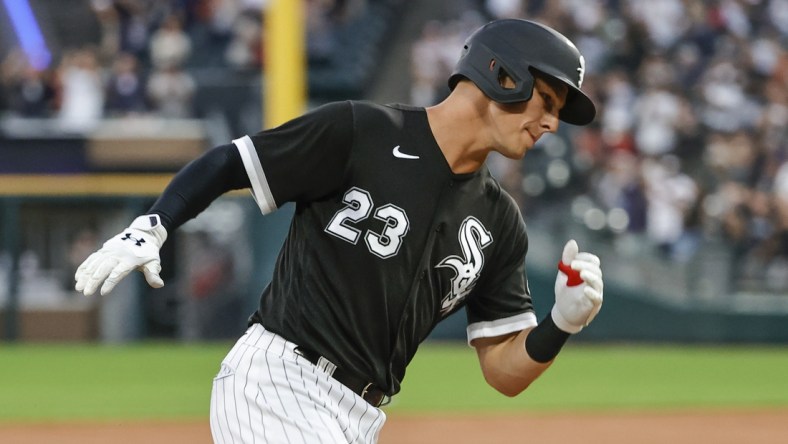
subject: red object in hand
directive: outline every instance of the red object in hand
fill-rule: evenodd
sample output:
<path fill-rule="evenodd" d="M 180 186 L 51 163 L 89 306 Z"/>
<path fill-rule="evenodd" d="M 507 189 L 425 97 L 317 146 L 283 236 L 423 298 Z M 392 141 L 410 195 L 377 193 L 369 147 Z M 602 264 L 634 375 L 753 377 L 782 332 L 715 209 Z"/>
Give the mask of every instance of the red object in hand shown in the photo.
<path fill-rule="evenodd" d="M 571 268 L 570 265 L 564 263 L 559 261 L 558 265 L 558 269 L 562 272 L 567 275 L 567 286 L 570 287 L 576 286 L 581 284 L 584 282 L 580 276 L 580 272 Z"/>

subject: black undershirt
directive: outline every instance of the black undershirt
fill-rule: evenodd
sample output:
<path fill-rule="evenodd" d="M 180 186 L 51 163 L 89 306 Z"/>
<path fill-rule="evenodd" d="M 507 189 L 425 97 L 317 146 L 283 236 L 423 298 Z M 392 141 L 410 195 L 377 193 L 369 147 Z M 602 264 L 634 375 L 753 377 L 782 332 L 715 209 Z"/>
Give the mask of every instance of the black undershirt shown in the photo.
<path fill-rule="evenodd" d="M 239 152 L 232 143 L 211 149 L 179 171 L 148 212 L 160 215 L 163 227 L 171 232 L 204 210 L 214 200 L 228 191 L 251 187 L 250 182 L 245 170 Z"/>

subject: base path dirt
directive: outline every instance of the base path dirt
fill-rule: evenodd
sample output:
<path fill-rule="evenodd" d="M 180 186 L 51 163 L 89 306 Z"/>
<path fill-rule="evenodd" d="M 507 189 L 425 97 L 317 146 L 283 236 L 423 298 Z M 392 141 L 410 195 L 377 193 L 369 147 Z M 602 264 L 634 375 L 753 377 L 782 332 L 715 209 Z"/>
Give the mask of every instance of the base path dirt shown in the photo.
<path fill-rule="evenodd" d="M 645 444 L 696 444 L 700 443 L 733 444 L 749 443 L 770 444 L 788 444 L 788 409 L 754 411 L 613 413 L 597 414 L 582 413 L 572 414 L 563 413 L 547 414 L 529 412 L 520 414 L 490 415 L 440 415 L 430 414 L 416 415 L 390 414 L 380 438 L 380 444 L 428 444 L 439 443 L 462 444 L 536 443 L 541 444 L 561 443 L 606 444 L 632 443 Z M 70 444 L 132 444 L 211 443 L 207 417 L 205 421 L 168 423 L 160 422 L 126 422 L 90 424 L 0 424 L 0 443 L 30 444 L 49 443 Z"/>
<path fill-rule="evenodd" d="M 546 414 L 524 413 L 516 415 L 482 416 L 465 415 L 439 416 L 391 416 L 381 434 L 380 444 L 416 443 L 487 444 L 533 443 L 544 444 L 560 443 L 607 444 L 696 444 L 700 443 L 731 444 L 753 443 L 766 444 L 788 444 L 788 409 L 782 410 L 754 411 L 637 413 L 575 414 Z"/>

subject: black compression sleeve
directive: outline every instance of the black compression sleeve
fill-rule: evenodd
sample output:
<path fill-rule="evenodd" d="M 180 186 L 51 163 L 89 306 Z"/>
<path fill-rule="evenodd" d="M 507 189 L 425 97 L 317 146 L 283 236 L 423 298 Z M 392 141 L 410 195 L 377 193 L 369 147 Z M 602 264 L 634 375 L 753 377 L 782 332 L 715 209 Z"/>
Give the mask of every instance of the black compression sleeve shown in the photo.
<path fill-rule="evenodd" d="M 557 356 L 563 346 L 569 338 L 570 334 L 558 328 L 555 324 L 551 315 L 549 313 L 546 318 L 533 329 L 529 333 L 525 342 L 525 349 L 529 356 L 534 360 L 541 363 L 549 362 Z"/>
<path fill-rule="evenodd" d="M 214 200 L 226 192 L 237 189 L 247 188 L 251 186 L 243 165 L 239 152 L 233 144 L 227 144 L 212 149 L 188 164 L 178 172 L 148 212 L 160 215 L 163 225 L 168 231 L 172 231 L 204 210 Z"/>

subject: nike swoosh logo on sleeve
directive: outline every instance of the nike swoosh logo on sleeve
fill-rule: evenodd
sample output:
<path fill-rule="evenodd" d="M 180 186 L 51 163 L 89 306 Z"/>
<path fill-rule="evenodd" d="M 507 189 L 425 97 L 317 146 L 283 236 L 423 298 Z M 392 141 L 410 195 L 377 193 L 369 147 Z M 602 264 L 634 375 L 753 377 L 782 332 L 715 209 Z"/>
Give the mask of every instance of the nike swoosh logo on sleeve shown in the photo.
<path fill-rule="evenodd" d="M 393 148 L 393 155 L 398 158 L 409 159 L 419 159 L 419 156 L 407 154 L 400 151 L 400 147 L 398 144 L 397 146 Z"/>

